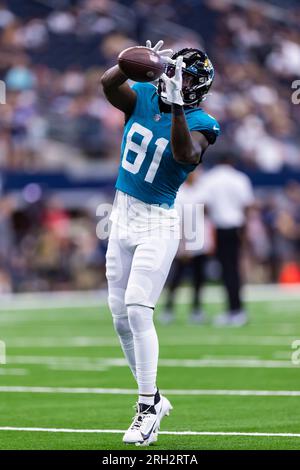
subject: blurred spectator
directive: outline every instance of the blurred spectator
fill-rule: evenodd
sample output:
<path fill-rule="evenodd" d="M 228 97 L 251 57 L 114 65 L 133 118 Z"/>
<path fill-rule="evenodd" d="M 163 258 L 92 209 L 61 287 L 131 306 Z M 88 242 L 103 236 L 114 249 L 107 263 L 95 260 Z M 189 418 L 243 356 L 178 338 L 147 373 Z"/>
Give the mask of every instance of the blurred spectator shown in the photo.
<path fill-rule="evenodd" d="M 3 29 L 9 26 L 13 23 L 15 19 L 15 15 L 9 10 L 4 2 L 0 2 L 0 28 Z"/>
<path fill-rule="evenodd" d="M 147 33 L 154 40 L 160 36 L 176 49 L 187 45 L 205 47 L 202 40 L 207 38 L 207 45 L 216 69 L 216 80 L 207 106 L 221 121 L 223 132 L 222 142 L 230 141 L 239 153 L 245 167 L 258 168 L 268 172 L 275 172 L 286 166 L 300 169 L 299 136 L 300 113 L 290 100 L 290 85 L 300 69 L 300 32 L 293 22 L 288 26 L 269 10 L 257 6 L 242 8 L 233 3 L 203 2 L 197 5 L 191 0 L 182 2 L 129 0 L 125 2 L 106 0 L 83 0 L 76 2 L 65 2 L 63 9 L 47 8 L 41 14 L 35 2 L 29 0 L 25 6 L 16 2 L 12 12 L 7 4 L 0 2 L 0 74 L 4 77 L 9 91 L 20 94 L 17 98 L 9 94 L 8 103 L 12 116 L 25 91 L 33 90 L 35 104 L 32 118 L 26 125 L 22 139 L 18 139 L 19 154 L 28 153 L 28 136 L 34 135 L 35 124 L 43 122 L 44 153 L 41 145 L 34 147 L 38 158 L 15 158 L 15 146 L 5 145 L 5 136 L 1 136 L 0 148 L 5 146 L 5 165 L 21 168 L 29 164 L 38 167 L 47 165 L 47 148 L 50 140 L 58 140 L 66 145 L 66 153 L 72 154 L 70 147 L 77 147 L 83 159 L 90 155 L 107 158 L 117 153 L 116 139 L 107 138 L 107 125 L 114 124 L 114 137 L 120 137 L 123 124 L 121 114 L 101 100 L 99 86 L 89 87 L 90 70 L 97 71 L 97 81 L 101 73 L 100 67 L 115 63 L 118 53 L 124 48 L 145 42 Z M 8 134 L 15 134 L 13 121 L 0 116 L 0 128 L 8 129 Z M 291 8 L 281 11 L 287 22 L 293 18 Z M 201 24 L 201 37 L 196 27 Z M 66 164 L 73 164 L 70 155 Z M 47 86 L 42 80 L 47 75 Z"/>
<path fill-rule="evenodd" d="M 15 91 L 23 91 L 34 88 L 36 82 L 36 78 L 34 73 L 29 65 L 29 58 L 25 55 L 20 55 L 16 57 L 16 58 L 12 67 L 10 68 L 5 77 L 5 82 L 7 86 L 8 90 Z"/>
<path fill-rule="evenodd" d="M 12 199 L 5 199 L 1 202 L 0 211 L 0 291 L 49 290 L 99 288 L 105 282 L 104 267 L 104 261 L 105 245 L 96 237 L 95 226 L 96 222 L 90 214 L 81 209 L 76 211 L 66 210 L 56 196 L 46 200 L 40 200 L 27 206 L 22 210 L 16 210 Z"/>

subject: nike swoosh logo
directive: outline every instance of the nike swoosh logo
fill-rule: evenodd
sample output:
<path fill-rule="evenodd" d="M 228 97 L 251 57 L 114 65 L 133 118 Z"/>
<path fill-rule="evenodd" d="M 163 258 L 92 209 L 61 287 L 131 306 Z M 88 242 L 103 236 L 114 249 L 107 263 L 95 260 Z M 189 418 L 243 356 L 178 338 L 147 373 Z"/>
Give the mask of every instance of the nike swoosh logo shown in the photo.
<path fill-rule="evenodd" d="M 150 436 L 153 430 L 153 429 L 157 422 L 157 420 L 156 420 L 150 430 L 148 434 L 146 434 L 146 435 L 141 432 L 142 438 L 143 436 L 144 441 L 148 439 Z"/>
<path fill-rule="evenodd" d="M 213 130 L 214 130 L 218 131 L 219 129 L 219 127 L 215 125 L 213 126 Z"/>

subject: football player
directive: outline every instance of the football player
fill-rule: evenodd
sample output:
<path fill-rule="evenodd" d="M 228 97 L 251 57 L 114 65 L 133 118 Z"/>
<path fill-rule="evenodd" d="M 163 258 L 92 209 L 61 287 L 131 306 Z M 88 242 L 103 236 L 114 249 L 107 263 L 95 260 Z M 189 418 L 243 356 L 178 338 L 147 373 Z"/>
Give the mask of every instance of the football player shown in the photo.
<path fill-rule="evenodd" d="M 214 78 L 214 69 L 207 55 L 199 49 L 186 48 L 175 53 L 169 49 L 162 50 L 163 40 L 152 47 L 148 40 L 145 46 L 157 52 L 166 64 L 165 72 L 156 83 L 135 83 L 132 87 L 127 83 L 128 78 L 117 65 L 106 71 L 101 79 L 104 92 L 109 102 L 125 114 L 124 132 L 121 147 L 121 159 L 116 186 L 116 194 L 111 217 L 112 225 L 106 257 L 106 271 L 108 283 L 108 301 L 115 329 L 119 337 L 122 348 L 138 386 L 138 401 L 133 421 L 123 438 L 123 442 L 139 445 L 148 445 L 157 440 L 157 433 L 162 419 L 172 408 L 168 399 L 160 394 L 156 384 L 159 345 L 153 318 L 153 312 L 164 285 L 179 242 L 179 218 L 173 205 L 178 189 L 189 173 L 196 168 L 208 146 L 214 143 L 220 131 L 219 123 L 199 107 L 209 90 Z"/>

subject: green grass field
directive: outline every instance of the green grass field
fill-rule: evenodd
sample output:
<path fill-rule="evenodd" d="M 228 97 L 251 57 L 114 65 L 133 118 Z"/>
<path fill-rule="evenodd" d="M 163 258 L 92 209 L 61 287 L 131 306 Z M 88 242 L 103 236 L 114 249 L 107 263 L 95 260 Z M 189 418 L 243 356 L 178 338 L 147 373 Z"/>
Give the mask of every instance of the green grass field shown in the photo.
<path fill-rule="evenodd" d="M 160 361 L 158 383 L 175 407 L 172 414 L 163 421 L 159 441 L 150 449 L 300 449 L 300 366 L 292 363 L 292 341 L 300 338 L 300 309 L 298 300 L 278 300 L 248 303 L 251 320 L 250 324 L 240 329 L 214 328 L 210 326 L 194 326 L 187 324 L 187 305 L 178 305 L 177 321 L 169 327 L 158 326 L 160 342 Z M 127 428 L 132 418 L 135 399 L 135 383 L 126 365 L 112 327 L 110 315 L 106 307 L 93 307 L 47 308 L 46 300 L 39 309 L 0 309 L 0 339 L 6 342 L 7 364 L 0 366 L 0 449 L 129 449 L 121 443 L 121 431 Z M 210 319 L 220 310 L 221 304 L 208 303 L 206 310 Z"/>

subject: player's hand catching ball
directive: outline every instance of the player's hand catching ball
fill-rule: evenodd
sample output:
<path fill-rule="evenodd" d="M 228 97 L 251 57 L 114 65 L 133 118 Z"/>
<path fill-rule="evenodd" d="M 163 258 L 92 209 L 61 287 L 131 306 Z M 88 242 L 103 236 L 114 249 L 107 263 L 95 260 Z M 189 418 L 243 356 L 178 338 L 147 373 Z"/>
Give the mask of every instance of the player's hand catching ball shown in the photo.
<path fill-rule="evenodd" d="M 147 39 L 146 43 L 146 47 L 150 49 L 158 54 L 162 62 L 167 64 L 168 63 L 174 63 L 174 61 L 172 61 L 171 57 L 173 54 L 173 50 L 171 49 L 165 49 L 161 50 L 162 45 L 163 47 L 164 42 L 163 40 L 159 40 L 156 45 L 152 47 L 151 41 Z"/>
<path fill-rule="evenodd" d="M 169 77 L 164 73 L 161 77 L 165 84 L 167 99 L 170 103 L 175 104 L 179 104 L 177 105 L 183 106 L 184 104 L 182 96 L 182 79 L 183 57 L 179 56 L 176 61 L 175 66 L 175 72 L 173 76 Z"/>
<path fill-rule="evenodd" d="M 162 40 L 158 41 L 156 45 L 152 47 L 151 42 L 147 39 L 146 46 L 136 46 L 125 49 L 118 55 L 118 64 L 121 71 L 129 78 L 138 82 L 150 82 L 158 79 L 164 71 L 167 64 L 175 64 L 170 57 L 173 53 L 173 49 L 161 49 L 164 43 Z"/>

